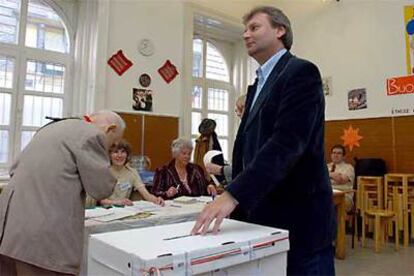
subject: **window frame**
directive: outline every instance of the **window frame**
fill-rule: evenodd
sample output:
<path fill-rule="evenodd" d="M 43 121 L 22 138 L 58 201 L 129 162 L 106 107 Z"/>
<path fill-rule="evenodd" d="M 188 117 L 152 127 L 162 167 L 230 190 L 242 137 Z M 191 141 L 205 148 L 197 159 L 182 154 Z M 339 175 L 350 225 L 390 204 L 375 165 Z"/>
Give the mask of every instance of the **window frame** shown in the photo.
<path fill-rule="evenodd" d="M 192 112 L 197 112 L 201 113 L 201 119 L 208 118 L 209 113 L 224 115 L 227 115 L 228 121 L 227 135 L 217 135 L 217 139 L 223 139 L 227 140 L 227 156 L 223 156 L 225 160 L 230 161 L 234 139 L 233 127 L 234 123 L 233 109 L 235 100 L 235 89 L 233 85 L 233 76 L 230 64 L 231 57 L 225 54 L 220 44 L 212 38 L 208 38 L 201 35 L 194 35 L 192 42 L 193 44 L 195 39 L 200 39 L 202 42 L 202 51 L 203 49 L 202 58 L 203 62 L 202 63 L 203 68 L 202 71 L 202 77 L 196 77 L 191 74 L 192 82 L 190 94 L 190 128 L 189 126 L 191 140 L 195 140 L 200 134 L 192 134 L 192 123 L 191 116 Z M 206 77 L 207 71 L 207 45 L 208 43 L 215 47 L 222 57 L 226 65 L 229 76 L 229 82 L 221 81 L 222 80 L 209 79 Z M 208 108 L 208 88 L 220 89 L 228 91 L 228 111 L 212 110 Z M 202 95 L 201 108 L 196 108 L 192 107 L 192 93 L 194 86 L 198 86 L 202 88 Z M 193 51 L 192 54 L 194 56 Z"/>
<path fill-rule="evenodd" d="M 5 88 L 0 88 L 0 92 L 11 93 L 10 121 L 8 126 L 0 125 L 0 130 L 9 130 L 8 145 L 8 157 L 6 163 L 0 163 L 0 171 L 7 169 L 11 166 L 12 162 L 21 151 L 21 139 L 23 131 L 35 131 L 40 127 L 27 127 L 22 125 L 23 121 L 24 95 L 28 95 L 58 98 L 62 98 L 62 116 L 65 116 L 71 112 L 72 108 L 73 94 L 72 96 L 73 86 L 71 80 L 73 79 L 74 47 L 74 34 L 69 21 L 63 12 L 54 1 L 47 0 L 43 2 L 49 6 L 61 19 L 67 33 L 68 43 L 68 53 L 64 53 L 29 47 L 25 45 L 27 16 L 28 16 L 28 8 L 29 0 L 21 0 L 21 6 L 18 30 L 18 37 L 17 44 L 6 43 L 0 42 L 0 55 L 12 57 L 16 60 L 13 73 L 13 86 L 11 89 Z M 29 60 L 56 64 L 58 63 L 65 67 L 64 84 L 63 94 L 33 91 L 31 90 L 26 91 L 25 87 L 27 64 Z"/>

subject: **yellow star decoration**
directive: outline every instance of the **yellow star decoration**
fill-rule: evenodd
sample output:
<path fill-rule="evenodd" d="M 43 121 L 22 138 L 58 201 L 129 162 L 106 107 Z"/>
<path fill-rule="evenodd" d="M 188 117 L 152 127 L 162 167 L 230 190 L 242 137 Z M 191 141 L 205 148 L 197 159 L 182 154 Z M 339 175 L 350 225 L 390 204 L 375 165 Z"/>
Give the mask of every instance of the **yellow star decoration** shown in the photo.
<path fill-rule="evenodd" d="M 350 150 L 351 152 L 354 146 L 360 147 L 359 140 L 363 139 L 363 137 L 359 135 L 359 128 L 354 129 L 351 124 L 348 128 L 349 129 L 343 129 L 344 133 L 341 137 L 341 138 L 344 142 L 343 144 L 345 147 L 348 146 Z"/>

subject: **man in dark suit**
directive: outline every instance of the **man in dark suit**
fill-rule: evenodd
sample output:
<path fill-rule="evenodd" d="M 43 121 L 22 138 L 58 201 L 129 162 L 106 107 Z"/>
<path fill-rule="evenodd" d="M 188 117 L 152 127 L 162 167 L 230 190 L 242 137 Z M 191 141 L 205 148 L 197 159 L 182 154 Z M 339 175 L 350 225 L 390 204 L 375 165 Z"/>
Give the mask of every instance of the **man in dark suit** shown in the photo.
<path fill-rule="evenodd" d="M 289 20 L 280 10 L 273 7 L 257 7 L 244 16 L 245 31 L 243 35 L 248 54 L 258 61 L 260 66 L 257 72 L 258 77 L 254 85 L 249 87 L 247 97 L 245 110 L 237 135 L 233 152 L 233 181 L 227 186 L 226 191 L 214 203 L 208 204 L 199 217 L 191 233 L 206 233 L 210 224 L 215 219 L 213 231 L 217 232 L 222 220 L 231 213 L 233 218 L 245 221 L 290 230 L 290 250 L 288 254 L 288 275 L 334 275 L 334 271 L 332 242 L 334 238 L 335 220 L 332 196 L 324 155 L 324 101 L 321 78 L 317 67 L 308 61 L 293 56 L 289 51 L 292 45 L 293 37 Z"/>

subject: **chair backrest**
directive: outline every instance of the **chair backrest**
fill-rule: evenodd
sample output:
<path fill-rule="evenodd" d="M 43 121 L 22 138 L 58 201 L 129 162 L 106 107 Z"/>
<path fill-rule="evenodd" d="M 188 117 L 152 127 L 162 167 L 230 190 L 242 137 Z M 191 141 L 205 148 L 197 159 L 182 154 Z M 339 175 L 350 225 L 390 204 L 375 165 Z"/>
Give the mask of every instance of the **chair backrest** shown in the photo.
<path fill-rule="evenodd" d="M 362 159 L 354 158 L 355 162 L 355 175 L 358 176 L 384 176 L 387 172 L 386 166 L 384 160 L 379 158 L 366 158 Z"/>

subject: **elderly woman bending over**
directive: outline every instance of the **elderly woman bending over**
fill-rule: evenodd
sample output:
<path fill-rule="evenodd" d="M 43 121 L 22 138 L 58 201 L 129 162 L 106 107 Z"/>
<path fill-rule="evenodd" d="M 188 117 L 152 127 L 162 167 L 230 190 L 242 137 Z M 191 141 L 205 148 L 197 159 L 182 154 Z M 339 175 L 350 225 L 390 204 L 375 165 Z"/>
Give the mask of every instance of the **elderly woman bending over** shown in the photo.
<path fill-rule="evenodd" d="M 165 199 L 170 199 L 185 195 L 188 196 L 215 195 L 216 191 L 215 187 L 207 182 L 203 169 L 199 166 L 190 162 L 193 147 L 191 141 L 183 138 L 178 138 L 172 142 L 171 148 L 173 159 L 167 164 L 156 170 L 153 183 L 152 193 Z"/>

